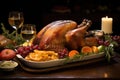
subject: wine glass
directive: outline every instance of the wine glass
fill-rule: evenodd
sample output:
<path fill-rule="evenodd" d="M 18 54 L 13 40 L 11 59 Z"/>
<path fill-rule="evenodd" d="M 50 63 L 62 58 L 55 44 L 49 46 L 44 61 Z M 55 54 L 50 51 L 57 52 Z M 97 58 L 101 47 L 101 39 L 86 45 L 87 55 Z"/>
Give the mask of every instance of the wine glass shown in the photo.
<path fill-rule="evenodd" d="M 16 30 L 16 37 L 17 39 L 18 29 L 21 28 L 22 24 L 23 26 L 24 20 L 23 12 L 16 11 L 12 11 L 10 12 L 9 13 L 8 21 L 11 26 Z"/>
<path fill-rule="evenodd" d="M 22 37 L 26 40 L 27 44 L 28 47 L 29 45 L 30 40 L 34 38 L 36 34 L 36 25 L 34 24 L 24 24 L 21 29 L 21 33 Z"/>

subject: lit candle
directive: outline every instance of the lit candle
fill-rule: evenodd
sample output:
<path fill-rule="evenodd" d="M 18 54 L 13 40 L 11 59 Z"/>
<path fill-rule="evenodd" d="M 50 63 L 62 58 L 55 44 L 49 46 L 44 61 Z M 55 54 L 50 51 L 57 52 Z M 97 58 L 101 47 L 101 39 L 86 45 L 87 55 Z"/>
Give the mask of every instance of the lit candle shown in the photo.
<path fill-rule="evenodd" d="M 113 19 L 112 18 L 108 18 L 108 16 L 104 17 L 102 19 L 102 31 L 106 34 L 111 34 L 112 32 L 112 27 Z"/>

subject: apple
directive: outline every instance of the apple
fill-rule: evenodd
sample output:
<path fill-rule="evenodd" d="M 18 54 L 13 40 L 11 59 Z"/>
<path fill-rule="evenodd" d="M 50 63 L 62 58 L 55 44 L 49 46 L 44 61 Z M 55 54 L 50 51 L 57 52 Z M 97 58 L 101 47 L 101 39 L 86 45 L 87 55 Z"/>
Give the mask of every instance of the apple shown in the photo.
<path fill-rule="evenodd" d="M 16 52 L 14 50 L 10 49 L 3 49 L 0 54 L 1 59 L 4 60 L 8 60 L 12 59 L 16 56 Z"/>

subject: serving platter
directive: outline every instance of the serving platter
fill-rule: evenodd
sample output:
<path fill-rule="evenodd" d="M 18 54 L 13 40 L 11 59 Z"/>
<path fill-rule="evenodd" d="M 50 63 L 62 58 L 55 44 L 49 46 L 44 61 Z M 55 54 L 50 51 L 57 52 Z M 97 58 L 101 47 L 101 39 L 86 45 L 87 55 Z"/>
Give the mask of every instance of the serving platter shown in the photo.
<path fill-rule="evenodd" d="M 94 54 L 88 55 L 75 59 L 61 59 L 48 61 L 38 62 L 28 61 L 23 58 L 19 55 L 16 56 L 15 60 L 18 62 L 22 69 L 26 70 L 24 71 L 33 72 L 46 72 L 60 69 L 73 67 L 78 66 L 86 65 L 92 63 L 98 62 L 104 60 L 105 60 L 105 54 L 103 53 L 97 53 L 99 54 Z"/>

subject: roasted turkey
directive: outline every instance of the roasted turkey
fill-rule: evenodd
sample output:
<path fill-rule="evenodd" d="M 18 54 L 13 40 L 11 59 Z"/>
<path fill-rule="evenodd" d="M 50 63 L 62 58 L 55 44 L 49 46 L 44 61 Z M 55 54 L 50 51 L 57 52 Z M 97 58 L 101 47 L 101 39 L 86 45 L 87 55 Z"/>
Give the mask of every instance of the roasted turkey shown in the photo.
<path fill-rule="evenodd" d="M 95 37 L 85 37 L 87 33 L 87 29 L 91 26 L 92 23 L 91 20 L 84 19 L 80 25 L 78 25 L 75 21 L 69 20 L 61 20 L 55 21 L 49 24 L 44 27 L 43 28 L 43 29 L 39 31 L 32 43 L 32 44 L 36 45 L 37 44 L 39 45 L 40 49 L 45 50 L 53 50 L 57 52 L 61 51 L 66 48 L 69 50 L 70 49 L 78 49 L 83 46 L 88 45 L 88 46 L 97 45 L 97 41 Z"/>

